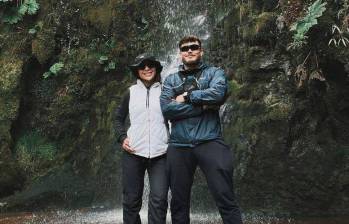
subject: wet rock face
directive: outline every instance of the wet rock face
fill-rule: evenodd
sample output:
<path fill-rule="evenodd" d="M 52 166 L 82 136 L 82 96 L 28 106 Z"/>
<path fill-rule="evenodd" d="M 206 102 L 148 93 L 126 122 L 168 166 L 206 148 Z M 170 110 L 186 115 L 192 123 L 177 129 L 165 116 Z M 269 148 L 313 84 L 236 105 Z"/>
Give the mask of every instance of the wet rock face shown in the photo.
<path fill-rule="evenodd" d="M 44 207 L 52 201 L 61 206 L 86 206 L 99 203 L 112 206 L 119 205 L 121 197 L 120 164 L 121 151 L 115 140 L 113 128 L 114 112 L 122 96 L 132 81 L 126 66 L 134 56 L 150 47 L 162 53 L 167 50 L 166 36 L 173 35 L 168 33 L 160 34 L 164 24 L 154 15 L 164 15 L 153 1 L 96 0 L 92 1 L 78 0 L 66 1 L 42 0 L 40 13 L 15 26 L 0 26 L 0 204 L 6 202 L 9 208 Z M 310 47 L 297 51 L 285 50 L 291 38 L 287 30 L 292 22 L 302 13 L 303 8 L 309 1 L 254 0 L 250 1 L 217 1 L 205 2 L 211 8 L 206 12 L 208 16 L 222 15 L 211 21 L 212 33 L 207 45 L 205 57 L 210 63 L 225 68 L 230 78 L 231 94 L 223 116 L 225 138 L 234 151 L 235 173 L 235 188 L 244 211 L 260 211 L 272 214 L 290 214 L 313 215 L 348 213 L 349 192 L 348 159 L 349 133 L 348 52 L 330 48 L 315 35 L 328 32 L 327 23 L 310 35 L 309 40 L 314 41 Z M 18 143 L 32 135 L 37 130 L 47 141 L 55 145 L 52 160 L 47 164 L 47 157 L 37 157 L 37 161 L 41 164 L 34 174 L 29 175 L 19 164 L 17 153 Z M 296 72 L 297 66 L 303 63 L 310 50 L 315 46 L 322 50 L 310 56 L 307 64 L 310 73 L 318 66 L 327 80 L 309 79 L 301 86 Z M 202 201 L 202 195 L 207 193 L 204 177 L 198 174 L 192 201 Z M 63 63 L 63 67 L 45 79 L 42 75 L 57 63 Z M 28 30 L 40 23 L 36 34 L 28 35 Z M 229 10 L 223 13 L 218 10 L 221 3 Z M 202 1 L 197 1 L 195 11 L 202 7 Z M 38 151 L 40 155 L 47 156 L 47 152 Z M 16 190 L 21 192 L 6 198 Z M 179 15 L 182 19 L 188 15 Z M 206 207 L 212 200 L 201 207 Z M 195 203 L 195 208 L 202 208 Z"/>
<path fill-rule="evenodd" d="M 348 51 L 337 49 L 337 53 L 327 47 L 327 42 L 317 37 L 312 44 L 321 49 L 321 55 L 316 55 L 308 64 L 311 73 L 313 62 L 327 79 L 311 79 L 301 85 L 297 79 L 297 66 L 303 63 L 309 51 L 309 47 L 298 51 L 287 51 L 288 37 L 275 26 L 267 29 L 274 42 L 271 44 L 256 37 L 258 21 L 252 19 L 260 17 L 263 12 L 260 5 L 255 4 L 251 12 L 254 16 L 241 21 L 233 11 L 226 20 L 230 21 L 220 24 L 211 39 L 209 59 L 232 71 L 232 95 L 226 108 L 224 119 L 224 127 L 225 137 L 235 152 L 235 167 L 236 187 L 243 208 L 268 212 L 275 212 L 283 214 L 319 215 L 324 214 L 348 214 L 348 176 L 348 133 L 347 129 L 349 118 L 348 108 L 349 104 L 348 91 L 349 84 L 348 73 L 346 69 Z M 288 13 L 301 7 L 300 1 L 280 1 L 281 9 Z M 235 32 L 249 29 L 254 26 L 254 32 Z M 222 51 L 229 52 L 225 58 L 220 57 Z M 289 16 L 287 23 L 294 22 L 294 18 Z M 269 8 L 269 12 L 282 13 L 277 10 Z M 326 29 L 322 27 L 317 33 L 325 33 Z M 222 32 L 229 38 L 222 37 Z M 294 6 L 288 2 L 295 2 Z"/>
<path fill-rule="evenodd" d="M 100 201 L 108 201 L 109 206 L 119 203 L 121 191 L 120 180 L 120 151 L 115 139 L 113 127 L 115 110 L 125 91 L 132 81 L 127 66 L 130 60 L 141 51 L 141 47 L 134 47 L 139 40 L 137 22 L 142 12 L 143 2 L 111 0 L 99 1 L 39 1 L 41 9 L 38 15 L 31 17 L 15 26 L 1 24 L 0 33 L 1 42 L 0 61 L 0 184 L 0 202 L 8 208 L 33 208 L 42 206 L 57 198 L 57 205 L 87 206 Z M 28 30 L 34 27 L 38 30 L 34 34 L 28 34 Z M 10 196 L 15 190 L 19 192 L 8 199 L 4 196 Z M 33 167 L 31 159 L 40 164 Z M 58 63 L 64 66 L 60 68 L 54 67 Z M 49 72 L 47 78 L 42 77 L 45 72 Z M 59 188 L 58 182 L 63 185 Z"/>
<path fill-rule="evenodd" d="M 21 177 L 18 169 L 13 161 L 11 149 L 12 142 L 11 129 L 12 122 L 16 119 L 18 115 L 20 96 L 20 79 L 22 71 L 23 61 L 19 59 L 13 58 L 7 55 L 2 55 L 0 58 L 0 129 L 0 176 L 1 177 L 0 184 L 0 197 L 10 194 L 21 187 L 22 183 Z"/>

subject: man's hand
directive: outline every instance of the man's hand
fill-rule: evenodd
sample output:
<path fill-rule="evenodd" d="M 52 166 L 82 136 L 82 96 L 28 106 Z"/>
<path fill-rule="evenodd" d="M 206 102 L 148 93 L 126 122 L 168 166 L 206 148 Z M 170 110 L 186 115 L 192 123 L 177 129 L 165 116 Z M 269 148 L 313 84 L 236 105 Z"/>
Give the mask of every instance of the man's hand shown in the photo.
<path fill-rule="evenodd" d="M 180 103 L 184 103 L 185 102 L 184 93 L 182 94 L 177 96 L 175 100 L 176 102 Z"/>
<path fill-rule="evenodd" d="M 131 148 L 129 144 L 129 138 L 127 137 L 128 138 L 124 139 L 122 146 L 123 149 L 128 152 L 132 154 L 133 153 L 136 151 L 132 149 Z"/>

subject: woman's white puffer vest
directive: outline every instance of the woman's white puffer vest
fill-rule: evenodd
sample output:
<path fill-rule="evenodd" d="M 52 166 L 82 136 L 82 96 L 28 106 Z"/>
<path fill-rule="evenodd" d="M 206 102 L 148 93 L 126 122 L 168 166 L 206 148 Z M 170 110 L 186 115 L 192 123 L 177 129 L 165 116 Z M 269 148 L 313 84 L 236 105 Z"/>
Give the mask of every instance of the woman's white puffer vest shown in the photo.
<path fill-rule="evenodd" d="M 153 158 L 165 154 L 167 149 L 168 137 L 168 131 L 161 111 L 160 104 L 161 84 L 158 82 L 154 83 L 151 87 L 147 88 L 146 87 L 141 80 L 137 80 L 137 84 L 130 87 L 129 114 L 131 125 L 127 132 L 127 135 L 130 141 L 130 147 L 136 152 L 133 154 L 148 158 Z"/>

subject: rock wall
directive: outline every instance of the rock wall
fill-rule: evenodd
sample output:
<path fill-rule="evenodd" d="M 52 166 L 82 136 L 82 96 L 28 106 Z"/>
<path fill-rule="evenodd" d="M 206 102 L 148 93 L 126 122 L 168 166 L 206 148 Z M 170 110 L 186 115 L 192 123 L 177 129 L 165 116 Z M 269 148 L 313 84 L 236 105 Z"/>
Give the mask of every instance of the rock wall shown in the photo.
<path fill-rule="evenodd" d="M 130 59 L 143 50 L 137 23 L 142 14 L 143 3 L 136 1 L 109 0 L 101 1 L 38 1 L 40 9 L 37 15 L 24 17 L 22 21 L 15 25 L 6 24 L 2 22 L 0 32 L 1 41 L 0 68 L 0 98 L 1 176 L 0 186 L 2 206 L 7 205 L 2 209 L 24 208 L 31 209 L 44 207 L 48 204 L 55 205 L 86 206 L 103 201 L 103 205 L 120 205 L 120 149 L 116 141 L 113 127 L 115 110 L 123 94 L 133 79 L 127 68 Z M 61 69 L 54 71 L 53 66 L 57 64 L 63 64 Z M 28 33 L 31 28 L 35 28 L 35 32 Z M 46 79 L 43 74 L 49 74 Z"/>
<path fill-rule="evenodd" d="M 292 40 L 287 21 L 295 19 L 289 16 L 291 8 L 297 6 L 296 2 L 270 1 L 249 1 L 245 4 L 241 1 L 233 1 L 237 4 L 228 16 L 217 25 L 209 47 L 209 60 L 225 68 L 231 80 L 231 96 L 224 113 L 224 130 L 226 139 L 232 146 L 235 153 L 235 173 L 237 190 L 243 208 L 247 211 L 261 211 L 269 213 L 312 215 L 347 214 L 349 202 L 348 142 L 349 103 L 348 92 L 349 86 L 348 61 L 348 48 L 329 46 L 331 25 L 336 22 L 335 11 L 338 6 L 328 3 L 327 10 L 317 26 L 310 30 L 308 44 L 300 49 L 292 50 L 286 48 Z M 298 77 L 302 63 L 309 72 L 320 71 L 322 78 L 310 78 L 302 80 Z"/>
<path fill-rule="evenodd" d="M 126 66 L 134 56 L 143 51 L 151 49 L 163 53 L 168 45 L 166 38 L 170 34 L 163 34 L 163 13 L 155 1 L 117 0 L 84 1 L 80 0 L 66 1 L 40 0 L 40 12 L 33 16 L 27 16 L 17 25 L 0 24 L 0 210 L 44 208 L 62 206 L 79 207 L 100 204 L 104 206 L 120 206 L 120 147 L 116 144 L 113 128 L 115 110 L 124 92 L 133 80 Z M 309 31 L 308 44 L 292 51 L 286 47 L 292 42 L 292 34 L 289 30 L 291 24 L 304 14 L 307 6 L 314 1 L 240 0 L 197 1 L 196 11 L 204 7 L 212 28 L 205 52 L 206 60 L 225 69 L 230 79 L 231 94 L 223 113 L 224 135 L 234 152 L 235 171 L 234 175 L 237 194 L 244 212 L 264 212 L 268 214 L 303 215 L 348 214 L 349 189 L 348 164 L 349 147 L 348 50 L 344 47 L 329 46 L 331 27 L 337 20 L 336 14 L 340 7 L 339 3 L 328 2 L 327 9 L 318 24 Z M 204 178 L 198 174 L 192 201 L 199 203 L 202 199 L 202 194 L 207 194 Z M 213 202 L 208 200 L 201 205 L 194 204 L 201 209 Z M 63 65 L 61 69 L 57 69 L 57 64 Z M 177 15 L 183 19 L 187 15 Z"/>

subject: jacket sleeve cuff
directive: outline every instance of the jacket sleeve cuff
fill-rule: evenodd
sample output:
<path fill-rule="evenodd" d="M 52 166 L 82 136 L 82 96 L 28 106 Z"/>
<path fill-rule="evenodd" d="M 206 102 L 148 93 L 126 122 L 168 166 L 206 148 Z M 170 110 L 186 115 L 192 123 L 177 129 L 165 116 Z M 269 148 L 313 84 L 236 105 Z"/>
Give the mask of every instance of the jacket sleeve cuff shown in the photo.
<path fill-rule="evenodd" d="M 127 135 L 125 134 L 123 134 L 119 136 L 118 141 L 121 145 L 123 142 L 127 137 Z"/>
<path fill-rule="evenodd" d="M 201 92 L 194 90 L 190 92 L 188 92 L 188 103 L 190 103 L 194 104 L 199 103 L 198 101 L 200 100 L 197 100 L 201 98 L 197 96 L 199 95 L 197 94 L 201 94 Z"/>

